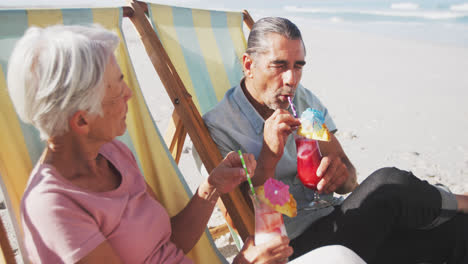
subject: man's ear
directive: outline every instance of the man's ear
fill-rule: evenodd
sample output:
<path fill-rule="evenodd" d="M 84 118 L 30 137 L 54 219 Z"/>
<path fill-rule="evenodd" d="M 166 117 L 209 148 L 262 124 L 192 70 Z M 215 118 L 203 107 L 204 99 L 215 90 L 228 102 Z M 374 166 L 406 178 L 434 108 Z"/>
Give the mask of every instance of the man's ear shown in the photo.
<path fill-rule="evenodd" d="M 253 62 L 252 58 L 249 54 L 245 53 L 243 55 L 243 64 L 244 74 L 246 78 L 252 78 L 253 74 L 252 73 L 252 66 Z"/>
<path fill-rule="evenodd" d="M 87 112 L 85 111 L 78 111 L 73 114 L 69 121 L 69 125 L 71 130 L 78 134 L 84 135 L 88 133 L 90 129 L 89 126 L 89 116 Z"/>

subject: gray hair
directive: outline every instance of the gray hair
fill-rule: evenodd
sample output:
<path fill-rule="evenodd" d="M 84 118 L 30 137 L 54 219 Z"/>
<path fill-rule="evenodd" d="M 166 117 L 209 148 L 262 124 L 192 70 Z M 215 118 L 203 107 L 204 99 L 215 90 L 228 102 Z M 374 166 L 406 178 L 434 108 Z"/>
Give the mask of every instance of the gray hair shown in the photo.
<path fill-rule="evenodd" d="M 10 96 L 20 118 L 26 123 L 30 123 L 38 129 L 43 140 L 66 133 L 69 129 L 68 120 L 76 111 L 81 110 L 87 111 L 91 114 L 102 115 L 101 103 L 105 92 L 103 78 L 106 66 L 110 57 L 121 39 L 115 34 L 97 25 L 87 27 L 83 26 L 72 26 L 56 25 L 45 28 L 31 27 L 17 43 L 9 60 L 8 75 L 8 87 Z"/>
<path fill-rule="evenodd" d="M 280 34 L 288 39 L 293 40 L 300 39 L 303 45 L 305 53 L 305 46 L 303 42 L 301 33 L 297 26 L 289 20 L 285 18 L 277 17 L 266 17 L 256 21 L 251 30 L 248 38 L 247 47 L 246 53 L 253 56 L 264 53 L 269 45 L 269 44 L 266 40 L 267 35 L 273 33 Z"/>

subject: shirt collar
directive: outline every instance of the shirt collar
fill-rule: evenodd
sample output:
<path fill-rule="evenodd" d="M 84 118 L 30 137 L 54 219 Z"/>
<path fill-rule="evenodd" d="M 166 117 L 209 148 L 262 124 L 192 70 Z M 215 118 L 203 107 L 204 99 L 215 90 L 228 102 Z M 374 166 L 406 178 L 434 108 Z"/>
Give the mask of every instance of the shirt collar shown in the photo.
<path fill-rule="evenodd" d="M 240 83 L 235 89 L 233 93 L 233 99 L 239 107 L 241 111 L 245 116 L 252 126 L 257 134 L 260 134 L 263 130 L 264 124 L 264 120 L 257 111 L 248 100 L 243 91 L 241 86 L 245 79 L 242 79 Z"/>

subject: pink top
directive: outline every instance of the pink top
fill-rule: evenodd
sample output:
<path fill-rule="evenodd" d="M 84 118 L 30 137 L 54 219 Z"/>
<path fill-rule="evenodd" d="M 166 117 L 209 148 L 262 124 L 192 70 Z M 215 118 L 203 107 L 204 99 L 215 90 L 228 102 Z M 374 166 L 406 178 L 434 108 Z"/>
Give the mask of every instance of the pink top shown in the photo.
<path fill-rule="evenodd" d="M 34 263 L 74 263 L 88 254 L 106 239 L 125 263 L 193 263 L 170 240 L 171 232 L 170 218 L 164 208 L 147 193 L 145 181 L 131 152 L 123 143 L 115 140 L 101 147 L 100 152 L 122 175 L 122 180 L 120 185 L 117 189 L 107 192 L 96 193 L 87 191 L 73 185 L 59 174 L 52 166 L 45 164 L 37 164 L 32 173 L 22 200 L 21 213 L 25 245 L 29 259 Z"/>

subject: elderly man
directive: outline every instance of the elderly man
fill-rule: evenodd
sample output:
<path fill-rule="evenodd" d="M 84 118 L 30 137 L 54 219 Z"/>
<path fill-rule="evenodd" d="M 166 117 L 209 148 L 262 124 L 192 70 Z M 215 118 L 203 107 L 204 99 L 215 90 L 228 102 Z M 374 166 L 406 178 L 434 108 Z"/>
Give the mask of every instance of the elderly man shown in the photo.
<path fill-rule="evenodd" d="M 366 261 L 372 263 L 402 263 L 450 261 L 460 262 L 467 257 L 467 240 L 468 234 L 466 225 L 467 215 L 468 199 L 466 195 L 453 195 L 449 191 L 431 185 L 415 177 L 412 173 L 393 168 L 380 169 L 369 176 L 362 184 L 358 186 L 355 169 L 343 150 L 338 140 L 333 134 L 337 129 L 327 109 L 314 94 L 299 84 L 305 60 L 306 53 L 300 30 L 290 21 L 283 18 L 264 18 L 255 23 L 249 36 L 247 49 L 243 57 L 244 76 L 239 85 L 230 89 L 220 103 L 203 117 L 211 135 L 223 156 L 231 151 L 239 149 L 256 155 L 257 165 L 253 181 L 255 185 L 262 185 L 268 178 L 273 177 L 287 184 L 298 203 L 298 217 L 285 219 L 286 228 L 296 257 L 323 245 L 340 244 L 352 249 Z M 288 97 L 292 98 L 299 113 L 309 107 L 323 111 L 325 118 L 325 123 L 332 133 L 330 142 L 320 142 L 319 145 L 323 158 L 317 172 L 321 179 L 318 185 L 318 191 L 330 205 L 317 210 L 306 210 L 314 195 L 314 191 L 307 188 L 297 179 L 297 164 L 296 149 L 292 133 L 301 123 L 288 112 Z M 341 194 L 353 192 L 342 204 L 336 204 L 333 192 Z"/>

